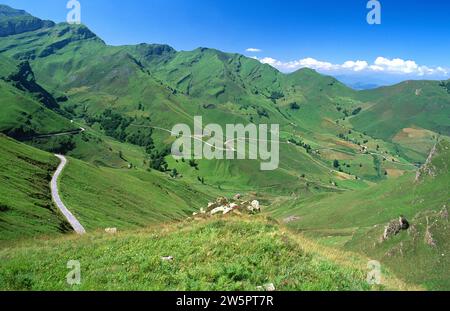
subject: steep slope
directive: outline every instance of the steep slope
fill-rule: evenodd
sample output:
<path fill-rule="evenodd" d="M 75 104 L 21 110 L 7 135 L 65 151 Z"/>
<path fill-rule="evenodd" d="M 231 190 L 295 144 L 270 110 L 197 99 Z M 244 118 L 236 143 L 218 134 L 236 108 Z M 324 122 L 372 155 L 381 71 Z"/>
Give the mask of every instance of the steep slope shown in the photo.
<path fill-rule="evenodd" d="M 407 81 L 396 85 L 358 93 L 360 99 L 371 103 L 372 107 L 362 112 L 350 121 L 354 126 L 371 134 L 376 137 L 392 140 L 402 129 L 416 127 L 430 130 L 445 135 L 450 135 L 450 127 L 449 123 L 450 109 L 450 95 L 440 81 Z"/>
<path fill-rule="evenodd" d="M 169 178 L 164 174 L 154 171 L 150 172 L 138 169 L 114 169 L 97 167 L 75 159 L 70 158 L 69 163 L 60 180 L 60 193 L 63 200 L 87 230 L 92 229 L 102 229 L 110 227 L 115 227 L 121 230 L 142 227 L 152 223 L 157 223 L 175 221 L 186 218 L 193 212 L 207 205 L 214 193 L 206 187 L 191 185 L 182 181 Z M 99 200 L 99 194 L 101 194 L 101 200 Z"/>
<path fill-rule="evenodd" d="M 448 253 L 450 249 L 448 223 L 448 207 L 450 203 L 448 196 L 448 186 L 450 182 L 450 143 L 443 139 L 436 147 L 418 179 L 412 174 L 407 174 L 397 179 L 384 182 L 364 190 L 331 196 L 318 196 L 316 200 L 301 200 L 273 209 L 273 213 L 282 219 L 294 216 L 296 220 L 288 225 L 320 239 L 325 243 L 362 252 L 378 260 L 392 268 L 400 276 L 410 281 L 419 282 L 431 289 L 448 289 L 450 285 L 447 276 L 449 266 Z M 386 225 L 391 219 L 396 219 L 403 214 L 410 222 L 410 231 L 401 233 L 391 240 L 379 243 Z"/>
<path fill-rule="evenodd" d="M 163 227 L 159 226 L 136 232 L 121 233 L 113 237 L 100 233 L 80 238 L 54 239 L 0 250 L 0 258 L 2 262 L 0 269 L 0 289 L 5 290 L 220 290 L 247 290 L 254 291 L 271 282 L 276 290 L 366 290 L 383 288 L 392 289 L 415 289 L 387 275 L 383 287 L 368 285 L 366 281 L 366 271 L 367 260 L 353 254 L 330 250 L 287 232 L 278 226 L 263 219 L 240 218 L 229 219 L 215 219 L 193 223 L 191 222 Z M 82 284 L 71 288 L 66 282 L 67 261 L 76 258 L 80 261 L 82 272 Z M 163 261 L 163 256 L 172 256 L 173 260 Z"/>
<path fill-rule="evenodd" d="M 64 117 L 57 112 L 59 105 L 52 95 L 45 90 L 36 82 L 33 71 L 27 62 L 18 64 L 8 58 L 0 56 L 0 68 L 0 131 L 20 140 L 28 140 L 34 137 L 45 134 L 76 130 L 77 128 Z"/>
<path fill-rule="evenodd" d="M 122 141 L 138 143 L 135 137 L 152 137 L 157 149 L 163 151 L 173 140 L 168 133 L 159 130 L 143 131 L 147 126 L 170 129 L 177 123 L 192 124 L 194 115 L 203 115 L 205 124 L 211 122 L 224 125 L 228 123 L 270 123 L 289 124 L 288 120 L 279 112 L 273 102 L 274 86 L 280 84 L 274 82 L 281 74 L 271 67 L 235 54 L 226 54 L 215 50 L 201 49 L 190 52 L 176 52 L 169 47 L 160 45 L 146 45 L 118 47 L 107 46 L 98 38 L 90 36 L 79 38 L 78 33 L 84 27 L 61 24 L 45 31 L 46 36 L 35 35 L 36 40 L 19 48 L 8 48 L 4 54 L 15 59 L 27 54 L 38 79 L 49 89 L 63 93 L 69 99 L 61 104 L 64 109 L 77 117 L 82 118 L 89 126 L 102 129 L 106 134 Z M 243 179 L 254 189 L 259 187 L 270 188 L 284 180 L 286 185 L 293 185 L 299 174 L 292 174 L 293 169 L 312 173 L 310 179 L 314 184 L 328 183 L 328 170 L 315 162 L 308 163 L 301 149 L 290 147 L 283 143 L 283 170 L 275 173 L 272 178 L 259 174 L 250 174 L 256 166 L 240 161 L 227 162 L 221 172 L 236 172 L 240 175 L 249 172 Z M 216 163 L 200 164 L 201 174 L 208 182 L 217 179 L 217 170 L 205 170 L 204 166 L 213 167 L 221 164 Z M 175 82 L 188 72 L 192 80 L 192 90 L 188 91 Z M 56 40 L 68 43 L 53 53 L 41 57 L 42 50 L 49 50 L 46 46 L 53 45 Z M 239 190 L 235 181 L 229 182 L 228 175 L 222 175 L 222 181 L 217 181 L 216 186 Z M 119 123 L 124 124 L 122 130 L 110 129 L 104 118 L 116 118 Z M 25 35 L 9 37 L 10 43 L 32 37 L 32 32 Z M 207 92 L 221 86 L 225 86 L 226 92 L 217 96 Z M 74 153 L 85 159 L 89 158 L 75 148 Z M 106 110 L 114 110 L 114 116 L 105 116 Z M 283 189 L 292 193 L 294 189 Z M 228 187 L 222 187 L 228 182 Z"/>
<path fill-rule="evenodd" d="M 50 192 L 49 182 L 58 162 L 54 156 L 23 144 L 17 142 L 0 134 L 0 177 L 2 186 L 0 188 L 0 241 L 25 238 L 40 235 L 51 235 L 70 232 L 71 228 L 53 205 Z"/>
<path fill-rule="evenodd" d="M 212 195 L 219 195 L 205 186 L 191 185 L 171 178 L 159 172 L 149 172 L 139 169 L 118 169 L 100 168 L 69 157 L 69 161 L 60 178 L 59 190 L 62 200 L 87 230 L 92 230 L 113 227 L 123 229 L 143 227 L 149 224 L 173 221 L 186 218 L 194 211 L 206 206 Z M 59 162 L 53 155 L 15 141 L 0 134 L 0 153 L 1 169 L 0 176 L 4 185 L 1 189 L 0 208 L 0 240 L 8 240 L 43 234 L 68 233 L 71 229 L 53 205 L 50 194 L 49 182 Z"/>

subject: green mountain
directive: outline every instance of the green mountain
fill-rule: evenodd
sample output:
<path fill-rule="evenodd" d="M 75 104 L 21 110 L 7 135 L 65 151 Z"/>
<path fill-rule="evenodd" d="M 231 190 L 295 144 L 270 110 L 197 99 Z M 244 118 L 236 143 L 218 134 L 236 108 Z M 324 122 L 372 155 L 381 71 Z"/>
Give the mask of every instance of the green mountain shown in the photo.
<path fill-rule="evenodd" d="M 43 28 L 53 27 L 55 24 L 50 21 L 45 21 L 35 17 L 22 10 L 17 10 L 5 5 L 0 5 L 0 37 L 4 37 L 12 35 L 20 34 L 26 32 L 32 31 Z"/>
<path fill-rule="evenodd" d="M 0 131 L 20 140 L 26 140 L 40 135 L 59 132 L 75 130 L 76 128 L 65 118 L 58 111 L 59 105 L 55 98 L 39 85 L 36 81 L 32 70 L 27 61 L 19 64 L 5 57 L 0 57 L 1 70 L 0 71 L 0 92 L 2 95 L 0 98 Z"/>
<path fill-rule="evenodd" d="M 0 270 L 0 280 L 5 289 L 64 289 L 61 283 L 40 283 L 42 270 L 30 262 L 40 256 L 44 244 L 9 248 L 16 240 L 55 235 L 48 249 L 53 255 L 46 258 L 54 264 L 59 262 L 52 257 L 66 251 L 68 244 L 95 268 L 90 272 L 100 276 L 99 257 L 89 259 L 92 240 L 102 249 L 118 248 L 120 261 L 144 250 L 156 266 L 163 255 L 158 247 L 166 246 L 183 259 L 177 269 L 169 265 L 152 274 L 153 286 L 143 281 L 136 286 L 140 289 L 159 289 L 172 271 L 180 271 L 173 283 L 173 289 L 216 289 L 212 284 L 217 281 L 224 289 L 252 289 L 260 283 L 275 282 L 280 289 L 368 289 L 361 281 L 366 262 L 361 262 L 356 269 L 350 268 L 345 256 L 367 256 L 378 260 L 395 274 L 386 288 L 449 289 L 447 274 L 448 232 L 445 218 L 438 216 L 448 204 L 449 122 L 450 95 L 447 81 L 409 81 L 394 86 L 365 91 L 352 90 L 334 78 L 306 68 L 287 75 L 246 56 L 205 48 L 182 52 L 162 44 L 142 44 L 131 46 L 110 46 L 85 26 L 42 21 L 22 11 L 0 5 L 0 132 L 10 137 L 1 136 L 0 161 L 4 164 L 0 176 L 6 185 L 0 204 L 0 257 L 8 261 Z M 280 167 L 273 171 L 261 171 L 257 160 L 175 160 L 168 154 L 174 138 L 169 133 L 174 124 L 183 123 L 193 126 L 193 116 L 202 116 L 204 124 L 280 124 Z M 232 197 L 238 193 L 260 201 L 266 214 L 286 223 L 289 236 L 308 246 L 304 253 L 321 263 L 314 267 L 309 259 L 293 264 L 290 259 L 277 264 L 270 260 L 270 249 L 282 248 L 286 256 L 296 258 L 298 249 L 275 234 L 286 229 L 282 224 L 270 225 L 256 217 L 212 219 L 196 224 L 188 221 L 179 227 L 173 223 L 185 220 L 218 196 Z M 228 232 L 236 232 L 241 236 L 239 250 L 261 261 L 261 275 L 250 275 L 245 264 L 234 261 L 224 270 L 207 261 L 208 273 L 197 271 L 194 278 L 188 273 L 197 252 L 207 251 L 193 242 L 212 243 L 219 233 L 225 237 L 211 250 L 225 262 L 233 248 Z M 70 160 L 59 182 L 62 200 L 93 236 L 60 238 L 69 228 L 49 198 L 48 178 L 55 169 L 57 160 L 50 153 L 65 154 Z M 378 242 L 386 223 L 404 215 L 416 231 L 402 232 L 391 240 Z M 154 245 L 147 246 L 149 231 L 132 231 L 150 225 L 169 232 Z M 305 271 L 306 277 L 318 280 L 303 286 L 298 279 L 285 277 L 289 267 Z M 122 284 L 100 286 L 95 276 L 82 289 L 132 289 Z M 116 238 L 101 235 L 104 228 L 116 228 L 125 232 Z M 264 243 L 249 249 L 255 229 Z M 420 165 L 428 173 L 413 181 Z M 138 277 L 121 270 L 114 277 Z M 436 245 L 424 243 L 425 236 L 430 237 Z M 342 278 L 343 282 L 333 287 L 330 283 Z M 133 247 L 123 248 L 129 241 L 134 241 Z M 141 266 L 148 263 L 143 255 Z M 12 273 L 14 265 L 20 273 Z M 434 154 L 428 155 L 435 144 Z"/>

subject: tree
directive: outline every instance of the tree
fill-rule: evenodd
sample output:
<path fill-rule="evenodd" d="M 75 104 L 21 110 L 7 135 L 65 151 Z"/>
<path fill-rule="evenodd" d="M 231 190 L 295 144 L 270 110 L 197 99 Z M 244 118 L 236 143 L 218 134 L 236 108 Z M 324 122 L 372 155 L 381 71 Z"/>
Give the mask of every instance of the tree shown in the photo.
<path fill-rule="evenodd" d="M 353 110 L 352 115 L 354 115 L 354 116 L 360 113 L 362 109 L 361 107 L 356 108 L 358 109 Z"/>
<path fill-rule="evenodd" d="M 295 110 L 299 110 L 300 108 L 301 107 L 297 104 L 299 103 L 293 102 L 290 104 L 290 109 Z"/>
<path fill-rule="evenodd" d="M 335 159 L 333 162 L 333 167 L 335 168 L 339 168 L 340 166 L 340 165 L 339 161 Z"/>
<path fill-rule="evenodd" d="M 173 178 L 177 178 L 179 174 L 176 168 L 174 168 L 171 172 L 170 176 Z"/>

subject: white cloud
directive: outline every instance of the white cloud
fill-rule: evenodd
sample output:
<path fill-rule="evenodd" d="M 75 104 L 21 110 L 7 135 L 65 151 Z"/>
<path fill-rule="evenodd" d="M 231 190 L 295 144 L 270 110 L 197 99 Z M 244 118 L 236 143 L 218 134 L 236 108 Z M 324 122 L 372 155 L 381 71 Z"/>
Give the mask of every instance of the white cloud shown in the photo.
<path fill-rule="evenodd" d="M 443 76 L 447 76 L 450 74 L 450 70 L 442 67 L 430 67 L 422 65 L 418 65 L 415 61 L 409 60 L 405 60 L 398 58 L 390 59 L 383 57 L 378 57 L 371 65 L 369 62 L 362 60 L 350 60 L 340 64 L 336 64 L 311 58 L 307 58 L 298 60 L 284 62 L 273 58 L 267 57 L 263 58 L 253 57 L 263 63 L 268 64 L 284 72 L 291 72 L 303 68 L 310 68 L 318 71 L 332 74 L 339 73 L 350 73 L 369 72 L 392 74 L 398 74 L 422 76 L 438 75 Z"/>
<path fill-rule="evenodd" d="M 249 48 L 245 50 L 247 51 L 246 52 L 258 53 L 262 52 L 262 50 L 257 48 Z"/>
<path fill-rule="evenodd" d="M 367 69 L 369 66 L 368 62 L 367 61 L 363 61 L 357 60 L 359 61 L 347 61 L 342 64 L 341 68 L 352 70 L 357 72 L 360 71 Z"/>

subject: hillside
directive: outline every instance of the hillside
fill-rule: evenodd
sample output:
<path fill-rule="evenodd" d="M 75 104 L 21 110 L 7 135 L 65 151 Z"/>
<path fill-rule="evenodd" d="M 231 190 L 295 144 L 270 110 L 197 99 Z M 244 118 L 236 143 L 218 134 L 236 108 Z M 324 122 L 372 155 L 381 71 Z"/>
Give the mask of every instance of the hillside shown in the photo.
<path fill-rule="evenodd" d="M 355 126 L 383 139 L 392 139 L 401 129 L 405 128 L 418 127 L 431 130 L 444 135 L 450 135 L 450 129 L 448 117 L 450 113 L 450 94 L 440 81 L 408 81 L 392 86 L 379 88 L 374 90 L 364 91 L 358 94 L 362 100 L 368 101 L 372 103 L 372 107 L 355 117 L 352 122 Z M 368 124 L 367 120 L 378 120 Z"/>
<path fill-rule="evenodd" d="M 74 119 L 79 120 L 83 127 L 90 126 L 106 135 L 123 142 L 140 145 L 159 158 L 173 140 L 166 132 L 158 130 L 142 131 L 145 127 L 171 129 L 174 124 L 183 123 L 192 124 L 194 115 L 202 115 L 205 123 L 277 123 L 281 128 L 281 156 L 282 170 L 259 175 L 246 161 L 230 161 L 225 164 L 211 163 L 200 163 L 199 175 L 209 181 L 215 181 L 213 187 L 238 191 L 243 184 L 249 184 L 254 191 L 270 189 L 287 194 L 307 195 L 315 191 L 328 190 L 332 184 L 340 184 L 338 188 L 353 189 L 368 186 L 365 180 L 374 181 L 382 179 L 383 162 L 377 169 L 372 169 L 373 157 L 362 155 L 360 151 L 362 142 L 373 138 L 359 132 L 350 125 L 340 124 L 336 121 L 364 104 L 351 98 L 356 93 L 332 78 L 322 76 L 315 71 L 304 69 L 290 75 L 284 75 L 269 66 L 237 54 L 224 53 L 213 49 L 200 48 L 193 51 L 176 51 L 167 45 L 109 46 L 84 26 L 73 26 L 62 23 L 48 29 L 41 29 L 10 37 L 0 42 L 5 57 L 29 60 L 37 79 L 46 89 L 63 94 L 68 99 L 60 104 L 63 110 Z M 118 162 L 92 158 L 92 154 L 99 153 L 92 145 L 87 146 L 82 142 L 77 142 L 71 152 L 78 158 L 116 167 Z M 342 158 L 347 160 L 344 180 L 335 172 L 331 172 L 333 160 Z M 395 154 L 395 145 L 373 140 L 372 147 L 378 146 L 391 154 Z M 104 119 L 112 117 L 124 125 L 121 129 L 107 127 L 112 124 Z M 41 142 L 36 146 L 49 150 L 48 144 Z M 297 180 L 302 180 L 302 187 L 294 186 Z M 170 169 L 181 169 L 178 165 L 173 164 Z M 394 165 L 396 169 L 408 169 L 403 165 L 398 167 Z M 314 190 L 308 189 L 307 184 L 314 185 Z M 111 109 L 116 113 L 111 116 L 107 114 Z M 143 153 L 141 162 L 149 156 Z M 295 141 L 298 146 L 293 146 L 290 141 Z M 215 170 L 201 169 L 206 166 Z M 138 123 L 140 127 L 131 126 Z"/>
<path fill-rule="evenodd" d="M 69 290 L 65 282 L 67 260 L 79 258 L 86 269 L 85 282 L 77 290 L 226 290 L 252 290 L 269 283 L 282 290 L 449 289 L 448 196 L 450 153 L 450 81 L 407 81 L 393 86 L 361 91 L 353 90 L 336 79 L 305 68 L 287 75 L 250 57 L 203 47 L 188 51 L 178 51 L 165 44 L 110 46 L 86 26 L 43 21 L 25 12 L 0 5 L 0 178 L 4 185 L 0 191 L 0 289 Z M 183 123 L 193 127 L 193 116 L 203 116 L 203 126 L 210 124 L 277 124 L 280 128 L 279 167 L 271 171 L 261 171 L 259 160 L 239 160 L 173 159 L 170 149 L 175 137 L 169 132 L 175 124 Z M 192 215 L 218 197 L 232 197 L 238 195 L 261 203 L 263 216 L 191 219 Z M 76 237 L 51 201 L 48 182 L 58 163 L 54 153 L 64 154 L 69 161 L 59 180 L 59 191 L 65 204 L 87 230 L 87 236 Z M 365 281 L 368 258 L 381 261 L 386 282 L 379 288 L 370 288 Z M 381 241 L 386 225 L 403 215 L 411 226 L 389 239 Z M 118 228 L 119 235 L 105 235 L 105 228 Z M 174 261 L 161 261 L 162 256 L 174 256 Z"/>
<path fill-rule="evenodd" d="M 0 250 L 1 265 L 0 270 L 1 289 L 14 290 L 245 290 L 256 291 L 257 287 L 272 283 L 276 290 L 368 290 L 372 289 L 366 282 L 366 260 L 353 254 L 330 250 L 287 232 L 275 224 L 259 218 L 251 219 L 238 216 L 230 219 L 215 219 L 196 222 L 187 222 L 164 227 L 159 226 L 135 232 L 120 233 L 116 236 L 98 233 L 81 238 L 71 237 L 41 241 Z M 80 261 L 81 265 L 83 282 L 81 286 L 69 287 L 66 282 L 67 261 L 75 258 Z M 386 274 L 384 289 L 415 289 Z M 172 256 L 174 260 L 162 260 L 166 256 Z"/>
<path fill-rule="evenodd" d="M 397 143 L 400 147 L 400 152 L 410 160 L 420 160 L 433 146 L 432 136 L 442 135 L 449 136 L 450 132 L 449 120 L 450 110 L 450 94 L 444 84 L 439 81 L 407 81 L 396 85 L 358 93 L 360 100 L 370 102 L 371 106 L 363 111 L 351 120 L 351 124 L 360 130 L 366 132 L 372 136 Z"/>
<path fill-rule="evenodd" d="M 54 23 L 50 21 L 45 21 L 35 17 L 22 10 L 17 10 L 5 5 L 0 5 L 0 37 L 6 37 L 6 36 L 18 34 L 43 28 L 51 27 L 54 26 Z"/>
<path fill-rule="evenodd" d="M 69 157 L 69 162 L 60 179 L 60 194 L 65 203 L 88 231 L 110 227 L 118 227 L 122 229 L 144 227 L 153 223 L 169 222 L 183 219 L 208 203 L 214 193 L 205 186 L 192 186 L 183 182 L 168 178 L 164 174 L 157 172 L 148 172 L 138 168 L 114 169 L 95 166 Z M 1 188 L 2 196 L 0 203 L 0 240 L 5 241 L 42 234 L 67 233 L 72 231 L 52 202 L 49 183 L 58 163 L 57 158 L 50 154 L 17 142 L 1 135 L 0 160 L 2 164 L 1 176 L 5 186 Z M 98 194 L 102 194 L 102 200 L 98 200 Z"/>
<path fill-rule="evenodd" d="M 206 205 L 212 197 L 212 192 L 205 187 L 193 185 L 168 178 L 163 174 L 155 171 L 149 172 L 138 169 L 116 169 L 97 167 L 75 159 L 71 159 L 61 178 L 60 185 L 63 200 L 77 216 L 79 221 L 88 229 L 99 229 L 111 227 L 117 227 L 121 229 L 144 227 L 150 224 L 175 221 L 185 218 L 193 212 Z M 101 193 L 102 201 L 97 199 Z"/>
<path fill-rule="evenodd" d="M 300 200 L 283 204 L 283 206 L 273 207 L 272 213 L 281 219 L 295 216 L 296 221 L 290 222 L 289 226 L 319 240 L 328 245 L 364 253 L 388 265 L 393 271 L 406 280 L 422 284 L 429 289 L 442 289 L 449 288 L 447 273 L 449 266 L 448 253 L 450 249 L 447 212 L 450 203 L 448 195 L 450 156 L 450 142 L 441 141 L 423 171 L 426 172 L 416 181 L 415 174 L 407 174 L 395 180 L 390 180 L 360 191 L 330 196 L 319 196 L 314 200 Z M 409 220 L 412 227 L 389 241 L 379 243 L 386 224 L 397 217 L 402 214 Z M 430 245 L 425 236 L 431 236 L 435 245 Z"/>
<path fill-rule="evenodd" d="M 36 82 L 34 74 L 28 62 L 18 63 L 12 60 L 2 56 L 0 60 L 1 67 L 0 72 L 0 131 L 12 137 L 22 140 L 29 140 L 40 135 L 74 130 L 78 129 L 64 117 L 58 113 L 59 105 L 53 96 L 44 89 Z"/>
<path fill-rule="evenodd" d="M 0 175 L 2 186 L 0 190 L 0 242 L 7 240 L 20 239 L 35 236 L 68 233 L 71 229 L 53 204 L 50 192 L 49 182 L 58 162 L 52 155 L 17 142 L 0 134 Z"/>

